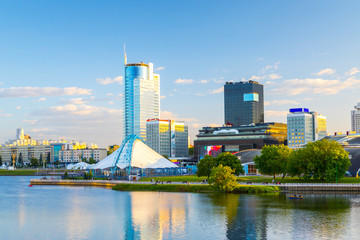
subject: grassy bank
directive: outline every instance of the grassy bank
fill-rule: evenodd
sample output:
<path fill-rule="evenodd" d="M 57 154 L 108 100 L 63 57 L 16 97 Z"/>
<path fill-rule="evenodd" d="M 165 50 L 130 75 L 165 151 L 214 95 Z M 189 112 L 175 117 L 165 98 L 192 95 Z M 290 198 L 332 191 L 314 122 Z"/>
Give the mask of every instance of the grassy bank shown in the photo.
<path fill-rule="evenodd" d="M 162 177 L 144 178 L 139 181 L 149 182 L 152 179 L 166 182 L 168 181 L 177 182 L 181 182 L 185 181 L 190 182 L 201 182 L 205 179 L 207 179 L 207 177 L 197 177 L 194 175 L 188 175 L 184 176 Z M 253 182 L 255 183 L 262 182 L 266 182 L 271 183 L 273 179 L 273 177 L 269 176 L 244 176 L 236 178 L 239 183 Z M 309 179 L 309 180 L 300 179 L 296 177 L 292 178 L 293 177 L 285 177 L 283 180 L 281 175 L 275 179 L 275 182 L 279 181 L 282 183 L 326 183 L 325 181 Z M 360 178 L 349 177 L 345 177 L 341 179 L 339 179 L 339 183 L 360 183 Z"/>
<path fill-rule="evenodd" d="M 184 185 L 178 184 L 160 184 L 156 185 L 152 184 L 118 184 L 112 188 L 113 190 L 122 191 L 146 191 L 169 192 L 192 192 L 196 193 L 217 192 L 209 185 L 202 185 L 198 184 L 188 185 L 182 184 Z M 281 190 L 275 186 L 263 186 L 239 185 L 232 193 L 262 193 L 278 191 Z"/>
<path fill-rule="evenodd" d="M 34 174 L 38 171 L 32 169 L 30 170 L 26 170 L 23 169 L 19 170 L 0 170 L 0 176 L 31 176 L 36 175 Z"/>

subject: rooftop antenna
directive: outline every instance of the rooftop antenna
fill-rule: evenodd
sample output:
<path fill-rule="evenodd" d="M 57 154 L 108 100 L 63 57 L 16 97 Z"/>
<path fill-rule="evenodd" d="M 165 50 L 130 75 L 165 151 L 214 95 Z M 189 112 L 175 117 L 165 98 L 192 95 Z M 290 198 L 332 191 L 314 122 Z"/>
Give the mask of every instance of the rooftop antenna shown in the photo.
<path fill-rule="evenodd" d="M 124 46 L 124 62 L 125 66 L 127 63 L 127 59 L 125 47 L 125 43 Z"/>

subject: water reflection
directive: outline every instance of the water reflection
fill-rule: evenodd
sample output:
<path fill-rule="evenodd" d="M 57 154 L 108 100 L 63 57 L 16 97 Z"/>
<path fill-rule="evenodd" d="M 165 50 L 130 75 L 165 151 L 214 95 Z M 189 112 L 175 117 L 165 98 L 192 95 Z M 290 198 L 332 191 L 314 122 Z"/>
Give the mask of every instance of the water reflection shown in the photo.
<path fill-rule="evenodd" d="M 1 239 L 346 239 L 357 239 L 360 234 L 358 223 L 360 219 L 360 195 L 342 194 L 304 194 L 304 200 L 290 200 L 286 194 L 247 195 L 235 194 L 208 194 L 141 192 L 118 192 L 102 188 L 80 187 L 37 186 L 31 188 L 27 187 L 28 178 L 6 178 L 1 178 L 0 193 L 0 229 Z"/>

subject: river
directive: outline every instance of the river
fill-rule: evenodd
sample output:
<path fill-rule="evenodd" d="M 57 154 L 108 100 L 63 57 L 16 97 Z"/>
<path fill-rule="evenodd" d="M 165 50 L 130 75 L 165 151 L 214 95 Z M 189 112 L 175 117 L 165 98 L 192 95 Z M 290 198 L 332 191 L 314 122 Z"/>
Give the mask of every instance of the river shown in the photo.
<path fill-rule="evenodd" d="M 259 195 L 243 194 L 216 194 L 137 192 L 120 192 L 109 189 L 93 187 L 39 186 L 28 187 L 29 181 L 32 177 L 0 177 L 0 239 L 128 239 L 286 239 L 360 239 L 360 195 L 352 194 L 304 194 L 305 200 L 289 200 L 286 194 L 263 194 Z"/>

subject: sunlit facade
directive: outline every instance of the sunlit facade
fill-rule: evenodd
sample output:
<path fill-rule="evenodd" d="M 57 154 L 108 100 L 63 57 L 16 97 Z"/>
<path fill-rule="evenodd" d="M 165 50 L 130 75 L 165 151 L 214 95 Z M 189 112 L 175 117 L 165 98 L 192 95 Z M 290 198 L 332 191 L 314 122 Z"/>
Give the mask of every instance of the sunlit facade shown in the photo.
<path fill-rule="evenodd" d="M 149 119 L 146 124 L 146 131 L 147 137 L 146 144 L 161 155 L 165 155 L 172 158 L 177 157 L 188 157 L 188 126 L 183 122 L 171 120 L 155 119 Z"/>
<path fill-rule="evenodd" d="M 159 118 L 160 104 L 160 90 L 159 86 L 160 76 L 153 73 L 153 63 L 146 64 L 144 63 L 134 63 L 130 64 L 126 64 L 125 67 L 124 101 L 124 136 L 135 135 L 141 136 L 146 141 L 146 120 L 154 118 Z"/>
<path fill-rule="evenodd" d="M 287 116 L 288 132 L 288 146 L 295 148 L 301 147 L 307 143 L 319 140 L 325 137 L 327 133 L 326 132 L 326 117 L 315 112 L 311 112 L 306 108 L 292 108 Z"/>
<path fill-rule="evenodd" d="M 360 103 L 356 103 L 358 104 L 355 107 L 354 105 L 355 110 L 352 110 L 351 113 L 351 130 L 356 132 L 359 133 L 360 131 Z"/>

